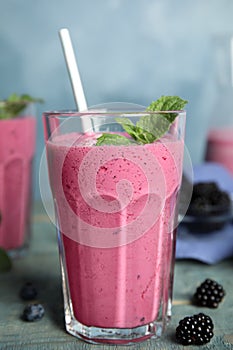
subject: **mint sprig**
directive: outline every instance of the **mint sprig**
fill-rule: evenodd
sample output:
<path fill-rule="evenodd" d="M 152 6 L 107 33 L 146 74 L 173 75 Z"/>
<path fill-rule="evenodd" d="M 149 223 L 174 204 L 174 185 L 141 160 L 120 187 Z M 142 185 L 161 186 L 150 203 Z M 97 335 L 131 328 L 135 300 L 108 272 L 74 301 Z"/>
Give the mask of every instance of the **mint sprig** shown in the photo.
<path fill-rule="evenodd" d="M 14 93 L 10 95 L 7 99 L 3 100 L 0 101 L 0 120 L 3 119 L 9 119 L 17 117 L 30 103 L 42 103 L 43 101 L 44 100 L 38 98 L 34 98 L 29 95 L 25 94 L 21 95 L 18 95 Z"/>
<path fill-rule="evenodd" d="M 171 124 L 173 123 L 178 113 L 176 111 L 183 110 L 188 101 L 184 100 L 177 96 L 162 96 L 157 100 L 152 102 L 145 110 L 149 112 L 165 111 L 175 111 L 170 113 L 161 113 L 149 114 L 142 116 L 136 124 L 136 126 L 129 118 L 116 118 L 116 120 L 131 137 L 130 139 L 122 135 L 105 133 L 97 139 L 97 146 L 110 144 L 113 145 L 127 145 L 132 143 L 145 144 L 152 143 L 163 136 L 169 129 Z"/>

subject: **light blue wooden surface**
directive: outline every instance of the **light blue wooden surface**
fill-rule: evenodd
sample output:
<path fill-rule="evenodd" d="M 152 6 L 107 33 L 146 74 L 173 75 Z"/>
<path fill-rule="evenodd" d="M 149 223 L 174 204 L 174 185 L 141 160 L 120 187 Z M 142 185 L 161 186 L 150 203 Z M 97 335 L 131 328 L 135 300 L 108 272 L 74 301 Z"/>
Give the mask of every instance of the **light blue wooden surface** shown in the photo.
<path fill-rule="evenodd" d="M 105 350 L 112 350 L 118 348 L 118 346 L 98 345 L 92 345 L 85 343 L 66 333 L 64 326 L 62 294 L 60 280 L 60 271 L 55 233 L 55 229 L 49 222 L 44 212 L 37 209 L 34 216 L 33 233 L 30 250 L 25 258 L 14 261 L 13 269 L 7 273 L 0 274 L 0 350 L 72 350 L 77 349 L 90 350 L 94 349 Z M 137 350 L 170 349 L 168 350 L 184 349 L 182 345 L 177 344 L 174 337 L 176 327 L 180 319 L 188 315 L 203 312 L 212 317 L 215 326 L 214 337 L 210 343 L 200 349 L 233 349 L 233 281 L 232 277 L 233 269 L 233 260 L 228 260 L 213 266 L 207 266 L 197 261 L 176 261 L 175 272 L 173 318 L 165 336 L 159 341 L 150 340 L 130 347 Z M 207 277 L 213 278 L 224 285 L 227 295 L 218 309 L 199 308 L 191 305 L 190 300 L 197 285 Z M 20 287 L 27 281 L 34 282 L 39 292 L 38 299 L 45 307 L 45 315 L 43 319 L 34 323 L 23 322 L 20 318 L 24 305 L 18 294 Z M 123 350 L 130 348 L 125 346 L 120 346 Z M 185 349 L 198 349 L 190 346 Z"/>

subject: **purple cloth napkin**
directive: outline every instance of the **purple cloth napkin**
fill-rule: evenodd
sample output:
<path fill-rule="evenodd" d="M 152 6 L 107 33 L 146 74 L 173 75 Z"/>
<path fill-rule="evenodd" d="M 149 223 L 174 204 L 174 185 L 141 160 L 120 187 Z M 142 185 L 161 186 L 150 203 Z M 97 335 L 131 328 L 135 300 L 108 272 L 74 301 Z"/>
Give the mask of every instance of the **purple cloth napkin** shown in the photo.
<path fill-rule="evenodd" d="M 189 232 L 185 225 L 180 224 L 178 228 L 176 251 L 176 259 L 195 259 L 208 264 L 214 264 L 222 260 L 233 256 L 233 219 L 229 224 L 225 225 L 223 229 L 209 233 L 193 233 Z M 194 167 L 194 183 L 202 181 L 215 181 L 221 189 L 229 193 L 229 194 L 233 200 L 233 177 L 225 168 L 218 164 L 210 162 L 208 162 Z"/>

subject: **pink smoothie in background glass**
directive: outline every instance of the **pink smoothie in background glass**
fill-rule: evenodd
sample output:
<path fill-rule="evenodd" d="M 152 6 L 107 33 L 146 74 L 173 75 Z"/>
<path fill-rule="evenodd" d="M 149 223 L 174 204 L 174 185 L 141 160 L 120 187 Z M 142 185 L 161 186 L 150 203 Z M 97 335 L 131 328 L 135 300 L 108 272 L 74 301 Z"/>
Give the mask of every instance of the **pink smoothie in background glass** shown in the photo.
<path fill-rule="evenodd" d="M 82 325 L 109 328 L 131 328 L 145 325 L 157 319 L 160 314 L 169 313 L 171 299 L 174 249 L 176 206 L 182 174 L 183 142 L 169 135 L 151 144 L 123 146 L 94 146 L 96 136 L 72 133 L 55 137 L 52 141 L 47 141 L 47 150 L 50 180 L 64 246 L 65 266 L 68 276 L 68 287 L 71 298 L 74 316 Z M 103 227 L 108 232 L 101 237 Z M 77 231 L 84 233 L 77 238 Z"/>
<path fill-rule="evenodd" d="M 207 140 L 206 160 L 209 161 L 216 162 L 221 164 L 233 174 L 233 130 L 230 126 L 229 128 L 225 127 L 226 128 L 221 128 L 211 129 L 208 135 Z"/>
<path fill-rule="evenodd" d="M 0 227 L 0 247 L 8 250 L 10 254 L 17 255 L 17 250 L 24 247 L 27 243 L 30 226 L 30 218 L 32 190 L 32 163 L 35 149 L 36 131 L 36 121 L 34 117 L 30 116 L 24 116 L 5 120 L 0 120 L 0 214 L 1 218 Z"/>

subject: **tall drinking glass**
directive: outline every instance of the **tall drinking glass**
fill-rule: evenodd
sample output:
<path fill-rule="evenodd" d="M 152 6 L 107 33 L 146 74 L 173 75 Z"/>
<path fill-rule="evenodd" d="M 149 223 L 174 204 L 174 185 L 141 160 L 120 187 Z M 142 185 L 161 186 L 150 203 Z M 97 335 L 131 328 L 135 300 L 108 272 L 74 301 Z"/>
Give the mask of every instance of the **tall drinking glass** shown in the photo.
<path fill-rule="evenodd" d="M 158 121 L 166 112 L 150 113 L 139 109 L 131 111 L 119 109 L 117 110 L 90 110 L 84 113 L 72 112 L 46 112 L 43 116 L 50 185 L 54 202 L 64 298 L 65 322 L 67 331 L 73 335 L 93 343 L 101 342 L 119 344 L 129 344 L 147 339 L 160 337 L 166 327 L 171 315 L 171 309 L 177 218 L 177 208 L 182 175 L 182 168 L 184 144 L 185 111 L 174 111 L 176 118 L 165 134 L 159 139 L 151 143 L 135 143 L 124 130 L 119 122 L 127 118 L 135 125 L 138 120 L 145 115 Z M 117 134 L 109 144 L 99 143 L 100 136 L 107 133 L 108 139 Z"/>
<path fill-rule="evenodd" d="M 30 108 L 25 110 L 22 114 L 14 118 L 0 120 L 0 246 L 6 250 L 11 257 L 19 257 L 25 254 L 29 246 L 31 230 L 31 213 L 33 193 L 32 188 L 33 162 L 35 150 L 36 136 L 36 119 Z"/>

